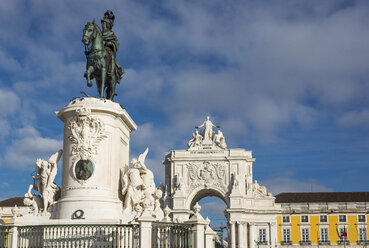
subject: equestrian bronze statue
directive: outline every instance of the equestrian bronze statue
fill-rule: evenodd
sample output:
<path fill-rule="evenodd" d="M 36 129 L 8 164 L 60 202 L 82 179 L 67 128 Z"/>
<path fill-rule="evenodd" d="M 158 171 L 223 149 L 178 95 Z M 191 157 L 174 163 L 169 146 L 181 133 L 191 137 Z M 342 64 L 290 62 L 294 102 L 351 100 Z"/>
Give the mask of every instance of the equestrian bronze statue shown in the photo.
<path fill-rule="evenodd" d="M 115 17 L 112 11 L 108 10 L 104 15 L 104 18 L 101 20 L 102 32 L 99 26 L 94 21 L 86 23 L 83 32 L 82 42 L 85 46 L 85 54 L 87 59 L 85 77 L 87 80 L 87 86 L 90 87 L 93 85 L 91 80 L 95 78 L 100 98 L 105 98 L 113 101 L 114 100 L 116 84 L 119 84 L 124 71 L 116 60 L 116 54 L 120 43 L 112 30 L 114 23 Z"/>

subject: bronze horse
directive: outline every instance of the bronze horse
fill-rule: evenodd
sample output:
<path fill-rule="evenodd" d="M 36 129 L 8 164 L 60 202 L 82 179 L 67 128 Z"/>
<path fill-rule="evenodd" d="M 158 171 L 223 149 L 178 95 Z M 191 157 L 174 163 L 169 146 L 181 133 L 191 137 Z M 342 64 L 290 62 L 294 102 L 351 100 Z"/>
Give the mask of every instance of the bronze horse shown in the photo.
<path fill-rule="evenodd" d="M 93 85 L 91 81 L 94 77 L 95 78 L 100 98 L 104 98 L 104 93 L 106 89 L 106 96 L 105 98 L 113 101 L 115 94 L 115 88 L 117 83 L 119 83 L 119 79 L 115 71 L 117 68 L 113 65 L 112 58 L 113 55 L 105 48 L 102 37 L 102 33 L 100 27 L 95 23 L 94 19 L 92 23 L 88 22 L 85 26 L 83 32 L 82 43 L 85 45 L 86 49 L 85 53 L 87 58 L 86 69 L 85 76 L 87 80 L 87 86 L 90 87 Z M 87 48 L 90 44 L 92 44 L 90 48 Z M 114 71 L 112 73 L 112 66 Z"/>

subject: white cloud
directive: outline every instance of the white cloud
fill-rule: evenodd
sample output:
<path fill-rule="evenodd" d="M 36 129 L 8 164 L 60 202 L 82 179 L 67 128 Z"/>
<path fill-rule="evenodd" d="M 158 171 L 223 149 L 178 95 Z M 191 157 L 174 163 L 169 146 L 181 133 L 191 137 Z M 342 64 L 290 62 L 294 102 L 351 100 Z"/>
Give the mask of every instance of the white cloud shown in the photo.
<path fill-rule="evenodd" d="M 355 110 L 348 112 L 341 116 L 338 120 L 339 125 L 346 128 L 357 128 L 362 129 L 360 128 L 368 129 L 369 127 L 369 109 L 365 109 L 360 111 L 359 110 Z"/>
<path fill-rule="evenodd" d="M 0 68 L 4 69 L 7 71 L 9 71 L 15 73 L 21 69 L 21 65 L 19 63 L 16 59 L 12 58 L 12 56 L 4 51 L 0 50 Z"/>
<path fill-rule="evenodd" d="M 0 117 L 4 118 L 5 117 L 9 115 L 13 114 L 19 109 L 20 105 L 20 100 L 19 98 L 13 91 L 2 88 L 0 88 Z"/>
<path fill-rule="evenodd" d="M 16 132 L 20 137 L 14 140 L 13 140 L 11 144 L 6 148 L 3 159 L 3 167 L 9 167 L 17 169 L 21 169 L 33 166 L 37 158 L 41 158 L 46 159 L 56 151 L 62 148 L 62 141 L 48 138 L 41 137 L 37 130 L 29 126 L 16 130 Z"/>

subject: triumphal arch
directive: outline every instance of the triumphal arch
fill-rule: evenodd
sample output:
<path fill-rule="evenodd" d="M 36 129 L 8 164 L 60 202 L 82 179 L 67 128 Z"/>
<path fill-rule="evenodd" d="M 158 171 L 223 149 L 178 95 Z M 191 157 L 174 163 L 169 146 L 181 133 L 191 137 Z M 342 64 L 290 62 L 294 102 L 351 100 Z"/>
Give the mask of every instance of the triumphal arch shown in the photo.
<path fill-rule="evenodd" d="M 198 201 L 207 196 L 215 196 L 223 200 L 226 204 L 225 215 L 228 221 L 228 230 L 230 237 L 230 247 L 254 247 L 260 245 L 259 235 L 265 235 L 265 244 L 274 244 L 276 240 L 276 215 L 279 209 L 275 204 L 275 198 L 267 191 L 266 187 L 259 185 L 257 181 L 253 179 L 253 164 L 256 160 L 252 156 L 252 152 L 244 149 L 227 149 L 226 141 L 219 127 L 213 124 L 208 116 L 203 124 L 197 127 L 191 139 L 188 143 L 188 150 L 173 150 L 167 154 L 164 161 L 166 189 L 166 204 L 171 208 L 173 220 L 180 222 L 188 220 L 192 214 L 193 207 Z"/>

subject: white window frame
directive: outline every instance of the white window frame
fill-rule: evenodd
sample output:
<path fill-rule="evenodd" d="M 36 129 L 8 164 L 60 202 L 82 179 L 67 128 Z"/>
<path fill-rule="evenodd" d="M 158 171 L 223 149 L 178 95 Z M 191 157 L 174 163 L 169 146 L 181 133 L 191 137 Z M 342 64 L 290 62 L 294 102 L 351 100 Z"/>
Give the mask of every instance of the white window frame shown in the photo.
<path fill-rule="evenodd" d="M 303 223 L 309 223 L 309 216 L 307 215 L 302 215 L 300 218 L 300 222 Z M 303 217 L 307 217 L 307 221 L 303 221 Z"/>
<path fill-rule="evenodd" d="M 348 233 L 349 235 L 348 228 L 346 227 L 339 227 L 339 241 L 342 242 L 346 241 L 346 243 L 349 239 Z M 346 231 L 347 237 L 345 238 L 342 236 L 343 234 L 344 229 Z"/>
<path fill-rule="evenodd" d="M 327 227 L 324 227 L 320 228 L 320 242 L 329 242 L 329 228 Z M 323 230 L 327 231 L 326 232 L 326 233 L 323 234 Z M 322 238 L 324 237 L 326 236 L 326 238 Z"/>
<path fill-rule="evenodd" d="M 309 228 L 303 227 L 305 228 L 301 228 L 301 242 L 310 242 L 310 228 Z"/>
<path fill-rule="evenodd" d="M 282 231 L 282 242 L 291 242 L 291 228 L 283 228 Z M 288 237 L 288 239 L 285 238 Z"/>
<path fill-rule="evenodd" d="M 261 243 L 266 243 L 267 241 L 267 229 L 265 228 L 259 228 L 258 235 L 259 233 L 258 242 Z"/>
<path fill-rule="evenodd" d="M 328 223 L 328 216 L 326 215 L 320 215 L 319 220 L 320 223 Z M 326 221 L 322 221 L 322 219 L 320 218 L 325 217 L 326 219 Z"/>
<path fill-rule="evenodd" d="M 366 221 L 366 216 L 364 215 L 358 215 L 357 221 L 360 223 L 365 223 Z M 364 218 L 364 220 L 362 221 L 360 220 L 360 216 L 363 216 Z"/>
<path fill-rule="evenodd" d="M 290 223 L 290 216 L 282 216 L 282 223 Z M 286 219 L 289 221 L 285 221 L 285 217 Z"/>
<path fill-rule="evenodd" d="M 345 215 L 339 215 L 338 218 L 338 222 L 341 223 L 347 223 L 347 216 Z M 341 219 L 341 216 L 344 216 L 345 220 L 343 221 L 341 221 L 340 217 Z"/>
<path fill-rule="evenodd" d="M 365 227 L 359 227 L 358 230 L 358 242 L 367 242 L 367 228 Z"/>

